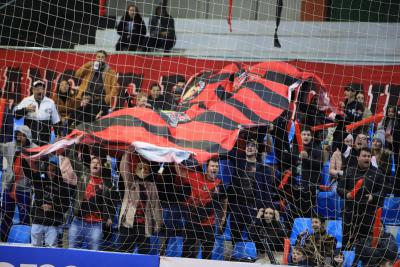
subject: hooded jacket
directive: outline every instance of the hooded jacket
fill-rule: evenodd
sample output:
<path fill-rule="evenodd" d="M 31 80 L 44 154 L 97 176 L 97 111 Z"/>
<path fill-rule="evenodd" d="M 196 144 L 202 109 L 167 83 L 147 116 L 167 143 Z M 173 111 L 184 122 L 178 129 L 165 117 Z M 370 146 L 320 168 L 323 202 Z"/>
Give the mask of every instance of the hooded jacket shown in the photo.
<path fill-rule="evenodd" d="M 13 169 L 14 158 L 17 152 L 21 152 L 21 148 L 17 144 L 15 138 L 14 141 L 2 144 L 0 144 L 0 150 L 3 155 L 3 177 L 2 186 L 3 190 L 11 190 L 13 184 L 15 180 Z M 32 142 L 32 134 L 30 129 L 28 126 L 22 125 L 16 129 L 16 132 L 20 132 L 24 134 L 27 138 L 28 144 L 22 149 L 27 149 L 37 147 L 37 145 Z M 17 191 L 28 192 L 31 190 L 31 183 L 29 179 L 24 174 L 24 178 L 19 180 L 16 188 Z M 22 164 L 29 168 L 28 164 L 24 159 Z M 23 168 L 25 173 L 26 169 L 27 168 Z"/>

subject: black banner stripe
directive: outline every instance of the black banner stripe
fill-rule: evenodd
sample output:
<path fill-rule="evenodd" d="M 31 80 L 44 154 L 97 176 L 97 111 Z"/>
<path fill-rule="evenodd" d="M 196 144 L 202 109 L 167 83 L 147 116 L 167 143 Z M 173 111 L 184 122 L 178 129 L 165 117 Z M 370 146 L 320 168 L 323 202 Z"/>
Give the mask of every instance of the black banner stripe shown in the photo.
<path fill-rule="evenodd" d="M 195 149 L 202 150 L 209 153 L 227 153 L 228 151 L 222 147 L 219 143 L 207 140 L 187 140 L 177 139 L 171 135 L 169 128 L 166 126 L 158 126 L 152 125 L 137 118 L 127 115 L 119 116 L 101 119 L 101 120 L 95 123 L 99 125 L 86 125 L 86 127 L 81 127 L 80 131 L 81 130 L 89 131 L 93 135 L 97 132 L 103 131 L 110 127 L 124 126 L 125 127 L 142 127 L 151 134 L 161 137 L 165 137 L 168 141 L 187 150 Z M 121 144 L 121 142 L 102 140 L 111 145 L 116 145 Z"/>
<path fill-rule="evenodd" d="M 259 97 L 270 105 L 284 110 L 288 109 L 289 105 L 289 102 L 287 98 L 277 93 L 271 89 L 260 83 L 256 82 L 247 82 L 243 84 L 243 87 L 247 87 L 246 88 L 251 90 L 259 96 Z"/>
<path fill-rule="evenodd" d="M 217 126 L 226 130 L 233 130 L 238 129 L 239 125 L 239 123 L 235 121 L 234 121 L 220 113 L 212 111 L 207 111 L 195 117 L 192 121 L 202 122 L 212 124 Z"/>
<path fill-rule="evenodd" d="M 295 83 L 298 79 L 295 78 L 289 75 L 276 72 L 272 71 L 267 71 L 265 75 L 265 79 L 282 84 L 289 86 Z"/>
<path fill-rule="evenodd" d="M 258 115 L 243 103 L 237 99 L 231 98 L 225 101 L 225 102 L 238 110 L 245 116 L 254 123 L 257 124 L 267 124 L 270 122 L 266 120 L 265 120 Z"/>

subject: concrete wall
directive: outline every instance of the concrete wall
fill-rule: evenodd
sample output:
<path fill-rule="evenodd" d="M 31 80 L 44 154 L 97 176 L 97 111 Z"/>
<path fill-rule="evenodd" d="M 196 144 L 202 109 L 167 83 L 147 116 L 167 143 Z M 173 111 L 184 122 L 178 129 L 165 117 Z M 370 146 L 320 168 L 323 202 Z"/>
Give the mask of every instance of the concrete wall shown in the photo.
<path fill-rule="evenodd" d="M 282 22 L 278 32 L 282 48 L 273 48 L 273 38 L 275 25 L 274 21 L 233 20 L 233 33 L 229 33 L 229 28 L 226 20 L 206 19 L 181 19 L 177 18 L 176 23 L 177 42 L 175 48 L 176 52 L 186 56 L 206 58 L 253 60 L 267 60 L 277 59 L 281 60 L 294 59 L 341 62 L 356 62 L 387 63 L 400 61 L 400 43 L 398 39 L 400 28 L 400 24 L 391 23 L 335 22 L 310 22 L 288 21 Z M 96 46 L 77 46 L 76 50 L 94 51 L 98 49 L 104 49 L 108 51 L 115 51 L 115 45 L 119 37 L 114 29 L 98 30 L 96 36 Z"/>
<path fill-rule="evenodd" d="M 210 19 L 226 19 L 228 12 L 228 0 L 169 0 L 169 10 L 171 15 L 176 18 L 187 18 Z M 235 0 L 233 3 L 233 17 L 237 19 L 254 20 L 275 20 L 276 0 Z M 150 16 L 160 0 L 139 0 L 135 1 L 117 0 L 108 0 L 108 15 L 118 17 L 123 15 L 127 6 L 128 5 L 134 3 L 138 6 L 141 13 L 146 17 Z M 299 20 L 300 12 L 301 0 L 290 0 L 284 1 L 284 5 L 282 13 L 282 20 Z"/>

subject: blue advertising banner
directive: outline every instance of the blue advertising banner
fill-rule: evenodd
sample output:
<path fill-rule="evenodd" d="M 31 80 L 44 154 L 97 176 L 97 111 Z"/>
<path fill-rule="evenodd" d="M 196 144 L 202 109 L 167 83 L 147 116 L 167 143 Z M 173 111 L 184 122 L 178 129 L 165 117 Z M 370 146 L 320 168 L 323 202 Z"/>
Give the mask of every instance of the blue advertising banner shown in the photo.
<path fill-rule="evenodd" d="M 149 267 L 159 267 L 159 256 L 116 253 L 83 250 L 54 248 L 44 248 L 10 245 L 0 245 L 0 267 L 19 267 L 23 266 L 36 267 L 112 267 L 130 267 L 134 266 Z"/>

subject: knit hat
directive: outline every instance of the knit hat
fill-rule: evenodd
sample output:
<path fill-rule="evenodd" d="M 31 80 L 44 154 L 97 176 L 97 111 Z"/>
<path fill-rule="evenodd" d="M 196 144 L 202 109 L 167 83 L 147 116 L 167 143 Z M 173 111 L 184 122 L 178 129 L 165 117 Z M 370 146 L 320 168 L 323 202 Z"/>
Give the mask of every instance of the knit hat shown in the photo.
<path fill-rule="evenodd" d="M 373 137 L 373 141 L 375 139 L 377 139 L 382 145 L 383 148 L 385 145 L 385 136 L 383 132 L 381 131 L 377 131 Z"/>
<path fill-rule="evenodd" d="M 28 126 L 24 125 L 22 125 L 16 128 L 15 132 L 19 132 L 25 135 L 25 136 L 28 140 L 31 145 L 32 143 L 32 135 L 31 130 Z"/>

